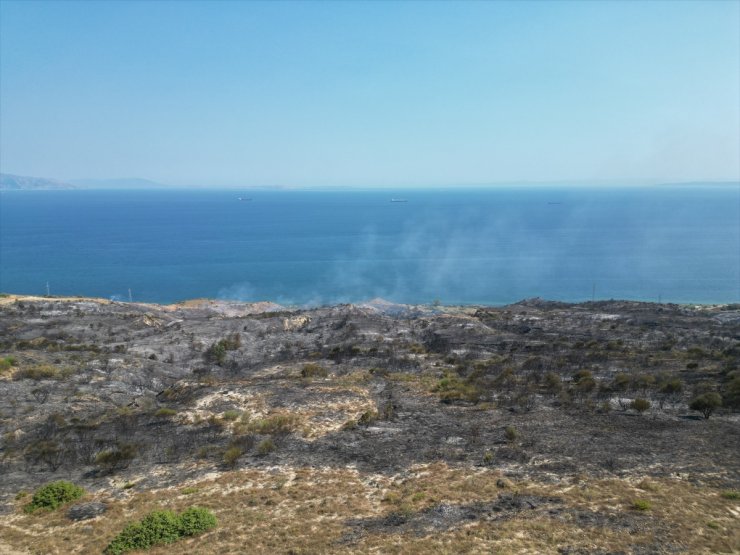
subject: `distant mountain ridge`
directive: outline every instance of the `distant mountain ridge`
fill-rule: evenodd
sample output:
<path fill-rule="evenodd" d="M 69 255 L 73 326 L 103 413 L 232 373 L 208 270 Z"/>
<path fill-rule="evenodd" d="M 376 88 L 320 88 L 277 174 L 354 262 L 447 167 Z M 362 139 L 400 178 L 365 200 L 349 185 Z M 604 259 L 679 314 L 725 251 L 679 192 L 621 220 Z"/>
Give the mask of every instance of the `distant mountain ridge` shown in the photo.
<path fill-rule="evenodd" d="M 138 189 L 165 188 L 170 186 L 146 179 L 131 177 L 132 178 L 91 178 L 75 179 L 69 180 L 71 184 L 79 188 L 114 189 Z"/>
<path fill-rule="evenodd" d="M 77 188 L 73 184 L 59 180 L 36 177 L 25 176 L 21 176 L 10 174 L 0 174 L 0 190 L 56 190 L 73 189 Z"/>
<path fill-rule="evenodd" d="M 159 189 L 169 187 L 168 185 L 141 178 L 124 178 L 102 179 L 92 178 L 74 179 L 63 181 L 55 179 L 7 174 L 2 173 L 0 177 L 0 190 L 59 190 L 82 189 Z"/>

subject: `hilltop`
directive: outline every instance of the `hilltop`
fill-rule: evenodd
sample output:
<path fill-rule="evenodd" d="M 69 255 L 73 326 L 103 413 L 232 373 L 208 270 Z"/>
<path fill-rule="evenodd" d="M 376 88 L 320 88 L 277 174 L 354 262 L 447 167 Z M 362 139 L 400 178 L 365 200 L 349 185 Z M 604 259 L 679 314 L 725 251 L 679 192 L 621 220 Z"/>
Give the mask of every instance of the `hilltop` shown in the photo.
<path fill-rule="evenodd" d="M 0 473 L 0 547 L 22 553 L 99 553 L 124 526 L 154 508 L 208 507 L 220 521 L 216 530 L 149 553 L 463 553 L 711 553 L 740 549 L 738 490 L 740 486 L 740 306 L 686 306 L 620 301 L 568 304 L 533 299 L 503 307 L 445 307 L 400 305 L 377 299 L 364 304 L 298 309 L 267 303 L 244 303 L 201 300 L 166 306 L 82 298 L 7 297 L 0 298 Z M 49 481 L 69 479 L 88 491 L 83 499 L 53 513 L 24 514 L 29 492 Z M 723 405 L 703 412 L 689 408 L 697 397 L 714 394 Z"/>

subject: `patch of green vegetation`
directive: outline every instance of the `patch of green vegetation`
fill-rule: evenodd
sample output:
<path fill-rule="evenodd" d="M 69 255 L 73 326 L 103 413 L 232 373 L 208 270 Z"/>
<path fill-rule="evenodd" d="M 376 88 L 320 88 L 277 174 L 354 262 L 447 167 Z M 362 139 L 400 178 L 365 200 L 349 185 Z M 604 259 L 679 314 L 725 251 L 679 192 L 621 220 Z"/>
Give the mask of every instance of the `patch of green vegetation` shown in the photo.
<path fill-rule="evenodd" d="M 506 440 L 510 442 L 514 442 L 519 436 L 519 434 L 516 428 L 512 426 L 507 426 L 505 429 L 504 433 Z"/>
<path fill-rule="evenodd" d="M 217 526 L 217 521 L 214 515 L 207 509 L 196 507 L 191 507 L 179 515 L 169 510 L 153 511 L 146 516 L 139 522 L 126 526 L 106 548 L 104 552 L 107 555 L 119 555 L 130 551 L 147 549 L 158 545 L 169 544 L 184 538 L 198 535 Z"/>
<path fill-rule="evenodd" d="M 301 371 L 301 376 L 304 378 L 327 377 L 328 373 L 326 369 L 318 364 L 313 363 L 309 363 L 304 365 Z"/>
<path fill-rule="evenodd" d="M 721 496 L 725 499 L 732 500 L 740 500 L 740 491 L 724 491 L 726 492 L 722 492 Z"/>
<path fill-rule="evenodd" d="M 700 395 L 694 398 L 689 405 L 689 409 L 701 412 L 705 419 L 708 419 L 716 409 L 722 406 L 722 398 L 717 392 L 709 392 Z"/>
<path fill-rule="evenodd" d="M 241 457 L 243 453 L 243 449 L 240 447 L 235 445 L 226 449 L 223 454 L 223 461 L 226 466 L 231 467 L 235 466 L 237 460 Z"/>
<path fill-rule="evenodd" d="M 270 453 L 276 449 L 276 446 L 271 438 L 266 438 L 259 443 L 257 447 L 257 453 L 262 456 L 266 455 Z"/>
<path fill-rule="evenodd" d="M 705 525 L 710 528 L 715 530 L 720 529 L 720 524 L 715 521 L 710 521 Z"/>
<path fill-rule="evenodd" d="M 476 403 L 480 400 L 481 392 L 475 385 L 467 383 L 458 376 L 449 373 L 439 380 L 433 389 L 434 392 L 438 393 L 439 397 L 442 402 L 465 401 Z"/>
<path fill-rule="evenodd" d="M 651 406 L 650 402 L 646 399 L 642 398 L 636 398 L 631 402 L 630 407 L 640 413 L 647 411 Z"/>
<path fill-rule="evenodd" d="M 233 410 L 228 410 L 223 413 L 222 416 L 224 420 L 229 421 L 234 421 L 238 419 L 241 415 L 242 414 L 240 410 L 231 409 Z"/>
<path fill-rule="evenodd" d="M 186 487 L 181 490 L 182 495 L 190 495 L 198 492 L 200 488 L 192 487 Z"/>
<path fill-rule="evenodd" d="M 228 351 L 237 350 L 241 345 L 241 337 L 239 333 L 234 333 L 228 337 L 220 340 L 212 344 L 204 354 L 206 361 L 222 365 L 226 362 L 226 356 Z"/>
<path fill-rule="evenodd" d="M 165 418 L 174 417 L 177 413 L 177 411 L 173 409 L 164 407 L 159 409 L 153 414 L 157 417 Z"/>
<path fill-rule="evenodd" d="M 38 510 L 42 510 L 51 511 L 63 505 L 73 501 L 83 496 L 85 492 L 82 488 L 70 482 L 61 480 L 47 484 L 38 489 L 34 494 L 30 504 L 23 509 L 27 513 L 32 513 Z"/>
<path fill-rule="evenodd" d="M 652 506 L 650 502 L 646 500 L 638 500 L 633 501 L 631 506 L 634 510 L 641 511 L 649 511 Z"/>
<path fill-rule="evenodd" d="M 15 357 L 11 356 L 0 358 L 0 374 L 10 369 L 16 365 L 16 361 Z"/>
<path fill-rule="evenodd" d="M 295 430 L 299 423 L 299 419 L 296 415 L 288 414 L 276 414 L 263 419 L 259 419 L 249 422 L 248 426 L 248 430 L 253 433 L 262 434 L 286 434 Z"/>

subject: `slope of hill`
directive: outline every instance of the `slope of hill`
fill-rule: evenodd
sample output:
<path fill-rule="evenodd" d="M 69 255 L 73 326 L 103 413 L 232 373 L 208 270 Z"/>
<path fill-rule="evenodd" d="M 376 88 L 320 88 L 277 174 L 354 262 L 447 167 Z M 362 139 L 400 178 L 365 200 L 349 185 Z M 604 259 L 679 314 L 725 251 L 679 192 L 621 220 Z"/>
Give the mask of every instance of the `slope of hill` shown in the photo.
<path fill-rule="evenodd" d="M 694 307 L 618 301 L 571 304 L 531 300 L 504 307 L 406 307 L 383 301 L 300 310 L 271 305 L 201 300 L 166 306 L 76 298 L 37 298 L 6 295 L 0 298 L 0 532 L 4 548 L 22 553 L 99 553 L 124 526 L 158 508 L 206 507 L 215 513 L 220 526 L 212 532 L 150 551 L 155 554 L 176 553 L 702 553 L 731 552 L 740 546 L 740 419 L 740 311 L 738 306 Z M 30 492 L 47 481 L 70 479 L 88 491 L 83 500 L 49 513 L 25 514 Z M 724 406 L 701 412 L 692 401 L 708 394 Z"/>

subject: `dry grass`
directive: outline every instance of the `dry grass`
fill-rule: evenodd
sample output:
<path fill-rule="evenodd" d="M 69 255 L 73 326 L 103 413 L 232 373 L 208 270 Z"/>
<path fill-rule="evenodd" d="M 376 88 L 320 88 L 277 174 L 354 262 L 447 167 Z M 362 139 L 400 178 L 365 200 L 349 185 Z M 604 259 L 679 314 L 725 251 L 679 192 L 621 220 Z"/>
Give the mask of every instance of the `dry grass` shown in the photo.
<path fill-rule="evenodd" d="M 48 554 L 99 553 L 124 525 L 159 507 L 180 511 L 195 504 L 213 510 L 219 521 L 219 528 L 200 537 L 149 551 L 155 555 L 178 551 L 195 554 L 277 553 L 554 553 L 567 546 L 577 549 L 633 552 L 640 548 L 649 550 L 661 544 L 686 553 L 729 553 L 740 549 L 740 507 L 736 501 L 722 498 L 720 490 L 696 487 L 684 481 L 650 481 L 654 487 L 647 491 L 625 480 L 587 480 L 559 485 L 517 482 L 506 493 L 561 497 L 563 510 L 556 518 L 545 511 L 523 511 L 493 520 L 480 520 L 427 534 L 366 531 L 348 542 L 346 535 L 355 530 L 346 523 L 351 519 L 376 517 L 396 512 L 412 515 L 441 503 L 492 502 L 502 491 L 495 482 L 502 476 L 496 470 L 452 468 L 442 463 L 414 467 L 402 476 L 366 475 L 351 469 L 285 469 L 229 471 L 217 477 L 175 488 L 130 493 L 123 499 L 108 499 L 104 493 L 93 496 L 111 504 L 108 513 L 91 521 L 70 523 L 61 511 L 37 516 L 22 514 L 19 500 L 17 513 L 0 519 L 0 537 L 16 550 Z M 631 520 L 632 527 L 587 524 L 572 516 L 580 511 Z M 635 498 L 648 500 L 653 508 L 648 512 L 635 512 L 629 507 Z"/>

